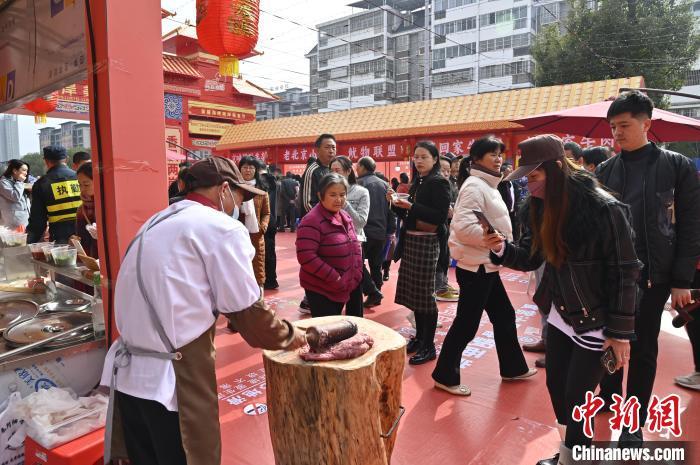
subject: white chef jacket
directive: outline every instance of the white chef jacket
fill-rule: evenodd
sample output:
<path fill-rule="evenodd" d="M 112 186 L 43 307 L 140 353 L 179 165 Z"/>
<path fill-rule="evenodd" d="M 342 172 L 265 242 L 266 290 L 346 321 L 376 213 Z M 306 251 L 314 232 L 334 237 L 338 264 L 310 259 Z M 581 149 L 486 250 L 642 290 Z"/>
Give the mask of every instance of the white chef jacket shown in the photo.
<path fill-rule="evenodd" d="M 214 310 L 224 313 L 240 312 L 255 303 L 260 298 L 260 289 L 254 277 L 252 262 L 255 252 L 245 226 L 224 213 L 190 200 L 184 200 L 172 205 L 157 215 L 163 215 L 175 210 L 188 209 L 159 223 L 146 233 L 142 254 L 141 273 L 145 289 L 169 340 L 177 348 L 183 347 L 205 333 L 215 322 Z M 122 262 L 116 285 L 114 303 L 117 328 L 127 346 L 151 351 L 168 352 L 151 320 L 146 302 L 139 290 L 136 269 L 138 245 L 137 240 Z M 144 356 L 133 355 L 129 365 L 119 369 L 116 387 L 118 391 L 139 398 L 157 401 L 171 411 L 178 411 L 173 361 Z M 110 386 L 114 356 L 119 344 L 115 342 L 107 353 L 101 384 Z"/>

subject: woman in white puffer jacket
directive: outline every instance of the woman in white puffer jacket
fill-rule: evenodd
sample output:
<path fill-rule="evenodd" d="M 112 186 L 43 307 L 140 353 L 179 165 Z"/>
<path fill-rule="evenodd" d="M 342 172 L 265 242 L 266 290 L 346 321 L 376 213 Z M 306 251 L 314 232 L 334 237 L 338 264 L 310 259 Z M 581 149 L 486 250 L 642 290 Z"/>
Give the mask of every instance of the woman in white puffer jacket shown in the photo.
<path fill-rule="evenodd" d="M 484 243 L 484 232 L 473 211 L 481 211 L 495 229 L 508 240 L 512 240 L 512 229 L 508 210 L 497 188 L 502 179 L 500 171 L 505 146 L 501 140 L 491 136 L 477 140 L 469 150 L 472 163 L 470 176 L 460 188 L 450 229 L 449 244 L 451 256 L 457 260 L 456 274 L 460 289 L 460 294 L 456 317 L 445 338 L 439 358 L 432 376 L 435 381 L 435 387 L 457 395 L 470 395 L 470 389 L 460 383 L 460 365 L 462 353 L 470 341 L 475 338 L 484 309 L 492 322 L 501 375 L 504 380 L 524 379 L 535 374 L 536 370 L 529 370 L 519 344 L 515 323 L 515 311 L 509 299 L 498 272 L 499 267 L 492 264 L 489 256 L 490 250 Z"/>

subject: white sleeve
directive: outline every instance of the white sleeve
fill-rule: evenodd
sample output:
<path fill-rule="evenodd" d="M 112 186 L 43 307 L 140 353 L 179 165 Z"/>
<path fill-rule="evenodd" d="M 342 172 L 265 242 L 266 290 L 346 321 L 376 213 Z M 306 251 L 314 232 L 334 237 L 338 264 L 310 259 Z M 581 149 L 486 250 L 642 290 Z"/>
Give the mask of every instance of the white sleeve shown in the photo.
<path fill-rule="evenodd" d="M 465 184 L 460 191 L 454 209 L 454 213 L 451 225 L 451 229 L 459 242 L 463 244 L 475 246 L 483 246 L 483 230 L 472 210 L 483 211 L 484 202 L 483 195 L 476 186 L 469 184 Z"/>
<path fill-rule="evenodd" d="M 252 261 L 255 254 L 248 232 L 242 227 L 227 225 L 214 231 L 207 242 L 208 250 L 203 251 L 203 257 L 207 276 L 211 286 L 215 308 L 222 313 L 231 313 L 244 310 L 254 304 L 261 296 L 261 292 L 254 275 Z"/>

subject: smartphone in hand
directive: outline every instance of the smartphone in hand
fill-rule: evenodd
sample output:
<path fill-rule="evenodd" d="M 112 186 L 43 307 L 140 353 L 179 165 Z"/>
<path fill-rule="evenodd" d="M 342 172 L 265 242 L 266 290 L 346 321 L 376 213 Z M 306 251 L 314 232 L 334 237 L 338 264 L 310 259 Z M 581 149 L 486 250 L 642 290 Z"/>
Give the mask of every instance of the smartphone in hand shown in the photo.
<path fill-rule="evenodd" d="M 495 228 L 494 228 L 482 212 L 477 210 L 472 210 L 478 221 L 481 225 L 487 229 L 487 233 L 492 234 L 496 232 Z"/>
<path fill-rule="evenodd" d="M 615 374 L 617 365 L 617 360 L 612 347 L 608 347 L 601 358 L 601 364 L 606 370 L 609 374 Z"/>

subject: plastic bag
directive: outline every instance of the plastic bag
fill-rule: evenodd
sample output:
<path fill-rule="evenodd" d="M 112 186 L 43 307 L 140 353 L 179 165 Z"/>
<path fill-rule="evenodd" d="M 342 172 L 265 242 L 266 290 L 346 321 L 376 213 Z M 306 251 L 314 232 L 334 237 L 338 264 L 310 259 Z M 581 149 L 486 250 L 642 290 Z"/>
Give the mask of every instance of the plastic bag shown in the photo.
<path fill-rule="evenodd" d="M 24 449 L 25 427 L 23 405 L 20 393 L 14 392 L 4 404 L 4 408 L 0 404 L 0 463 L 10 465 L 22 465 L 24 462 Z"/>
<path fill-rule="evenodd" d="M 26 434 L 45 448 L 51 449 L 100 428 L 105 425 L 108 402 L 108 397 L 98 393 L 89 397 L 74 397 L 68 390 L 57 388 L 43 389 L 26 397 L 23 401 L 24 405 L 26 428 Z"/>
<path fill-rule="evenodd" d="M 91 223 L 93 224 L 89 224 L 85 227 L 87 231 L 93 239 L 98 240 L 97 227 L 96 223 Z"/>

